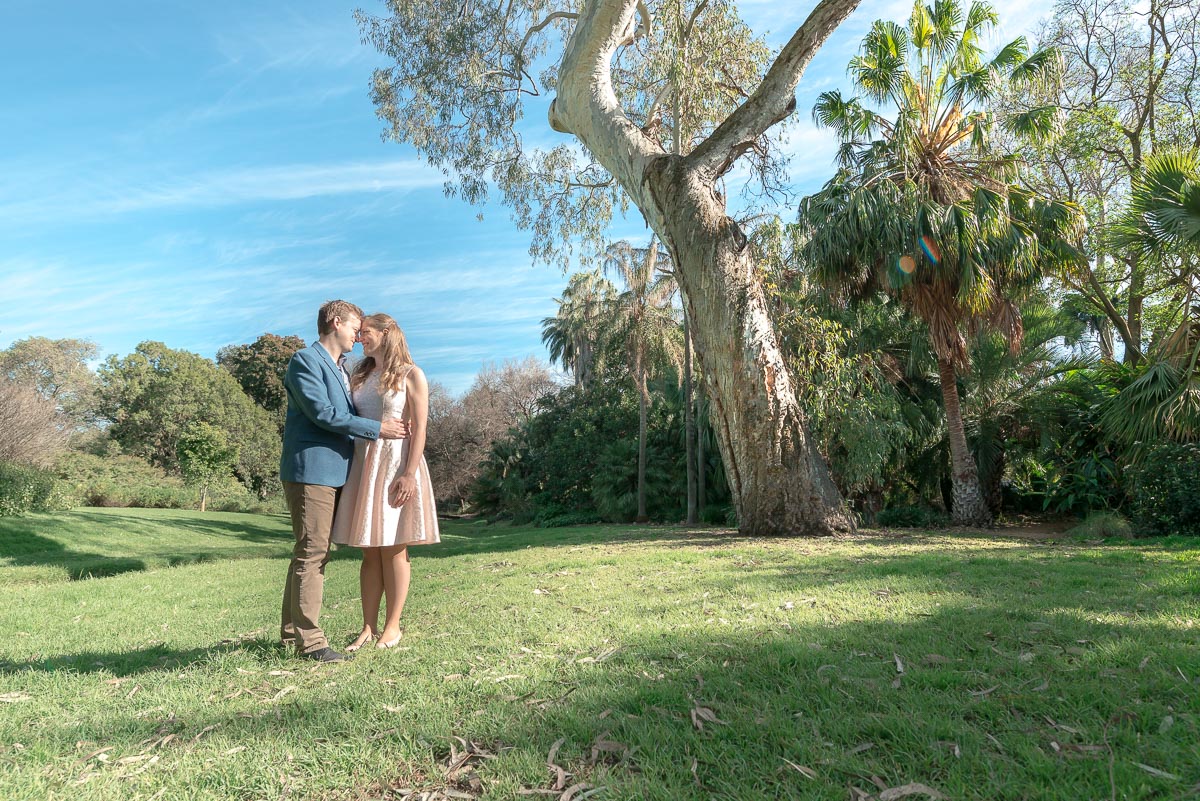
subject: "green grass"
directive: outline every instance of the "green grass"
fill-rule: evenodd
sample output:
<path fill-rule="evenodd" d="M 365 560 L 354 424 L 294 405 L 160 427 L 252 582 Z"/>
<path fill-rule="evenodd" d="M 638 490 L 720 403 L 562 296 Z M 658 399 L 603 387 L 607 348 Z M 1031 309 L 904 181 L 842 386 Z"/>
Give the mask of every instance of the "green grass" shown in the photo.
<path fill-rule="evenodd" d="M 345 666 L 311 666 L 278 650 L 273 642 L 289 538 L 283 518 L 139 510 L 91 510 L 0 521 L 0 579 L 8 585 L 0 613 L 0 799 L 380 799 L 436 790 L 427 797 L 552 798 L 557 779 L 548 756 L 568 774 L 558 788 L 585 782 L 595 799 L 849 799 L 918 781 L 953 799 L 1147 799 L 1196 797 L 1200 785 L 1200 542 L 1172 540 L 1098 545 L 964 536 L 853 537 L 836 541 L 765 540 L 674 528 L 600 527 L 540 530 L 446 523 L 443 545 L 414 550 L 412 587 L 401 649 L 365 654 Z M 330 563 L 322 624 L 339 643 L 357 630 L 357 563 L 352 553 Z"/>

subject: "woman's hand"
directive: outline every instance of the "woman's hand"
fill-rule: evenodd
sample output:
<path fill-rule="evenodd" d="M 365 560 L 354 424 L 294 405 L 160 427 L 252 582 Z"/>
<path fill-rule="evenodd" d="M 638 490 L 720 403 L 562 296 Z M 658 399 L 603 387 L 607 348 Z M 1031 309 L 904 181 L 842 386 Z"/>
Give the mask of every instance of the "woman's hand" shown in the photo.
<path fill-rule="evenodd" d="M 388 495 L 390 504 L 394 507 L 401 507 L 410 500 L 415 497 L 417 486 L 415 477 L 404 474 L 400 474 L 393 481 L 389 487 Z"/>

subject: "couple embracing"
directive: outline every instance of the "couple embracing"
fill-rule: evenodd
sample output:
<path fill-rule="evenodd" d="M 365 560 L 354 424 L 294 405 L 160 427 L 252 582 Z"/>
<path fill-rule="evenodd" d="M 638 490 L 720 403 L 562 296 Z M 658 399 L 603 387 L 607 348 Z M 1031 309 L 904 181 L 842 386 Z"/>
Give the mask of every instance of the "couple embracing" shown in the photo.
<path fill-rule="evenodd" d="M 288 401 L 280 471 L 296 541 L 283 595 L 281 640 L 305 658 L 320 662 L 340 662 L 347 657 L 333 648 L 318 623 L 325 570 L 332 542 L 364 549 L 360 573 L 363 628 L 345 650 L 352 653 L 374 640 L 378 648 L 393 648 L 401 639 L 400 619 L 410 583 L 409 546 L 440 541 L 432 488 L 423 454 L 428 414 L 428 384 L 422 371 L 413 364 L 403 333 L 387 314 L 364 315 L 358 306 L 338 299 L 323 304 L 318 313 L 318 341 L 293 355 L 284 378 Z M 344 361 L 356 342 L 362 342 L 364 358 L 349 372 Z M 387 598 L 384 628 L 378 626 L 381 600 Z"/>

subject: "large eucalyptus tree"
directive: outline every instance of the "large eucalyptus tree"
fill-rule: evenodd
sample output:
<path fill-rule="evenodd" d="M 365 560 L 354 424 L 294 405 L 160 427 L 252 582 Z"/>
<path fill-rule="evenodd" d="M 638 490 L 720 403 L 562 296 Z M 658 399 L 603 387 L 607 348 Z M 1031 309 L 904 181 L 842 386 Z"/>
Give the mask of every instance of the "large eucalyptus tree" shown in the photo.
<path fill-rule="evenodd" d="M 730 0 L 697 0 L 670 7 L 662 0 L 474 0 L 449 3 L 387 0 L 389 17 L 359 16 L 366 39 L 389 59 L 389 66 L 374 73 L 373 98 L 392 138 L 415 145 L 433 165 L 455 176 L 446 188 L 470 201 L 483 201 L 492 185 L 502 193 L 517 222 L 532 229 L 535 258 L 570 257 L 563 243 L 602 239 L 613 211 L 632 203 L 671 253 L 711 406 L 711 414 L 743 532 L 754 534 L 830 534 L 854 526 L 810 436 L 769 317 L 765 293 L 744 231 L 728 214 L 722 180 L 741 159 L 766 153 L 769 131 L 795 111 L 795 90 L 814 53 L 860 0 L 821 0 L 762 74 L 762 48 L 738 18 Z M 519 122 L 543 94 L 554 95 L 547 111 L 551 128 L 572 137 L 539 149 L 526 146 Z M 684 41 L 702 58 L 660 58 Z M 672 85 L 664 63 L 687 71 Z M 663 10 L 669 25 L 655 25 L 656 13 Z M 687 87 L 690 101 L 670 90 Z M 691 149 L 682 148 L 684 127 Z"/>
<path fill-rule="evenodd" d="M 1048 260 L 1061 258 L 1070 250 L 1060 238 L 1074 218 L 1070 208 L 1011 187 L 1016 159 L 988 147 L 996 124 L 1025 137 L 1050 134 L 1056 109 L 1044 106 L 997 119 L 988 105 L 1004 83 L 1036 82 L 1051 68 L 1052 52 L 1030 52 L 1023 37 L 1010 42 L 987 60 L 980 41 L 998 19 L 991 6 L 977 1 L 965 10 L 957 0 L 937 0 L 931 5 L 916 4 L 906 26 L 877 20 L 848 67 L 852 80 L 865 97 L 844 98 L 838 90 L 821 94 L 813 113 L 817 123 L 834 129 L 842 141 L 839 172 L 821 191 L 802 202 L 803 257 L 823 283 L 855 292 L 885 291 L 899 298 L 925 323 L 938 363 L 952 461 L 953 519 L 962 524 L 989 524 L 992 518 L 980 487 L 977 468 L 966 442 L 957 377 L 968 365 L 967 330 L 987 325 L 1003 332 L 1015 349 L 1023 332 L 1017 302 L 1021 291 L 1033 286 Z M 878 105 L 894 109 L 894 118 L 875 110 Z"/>

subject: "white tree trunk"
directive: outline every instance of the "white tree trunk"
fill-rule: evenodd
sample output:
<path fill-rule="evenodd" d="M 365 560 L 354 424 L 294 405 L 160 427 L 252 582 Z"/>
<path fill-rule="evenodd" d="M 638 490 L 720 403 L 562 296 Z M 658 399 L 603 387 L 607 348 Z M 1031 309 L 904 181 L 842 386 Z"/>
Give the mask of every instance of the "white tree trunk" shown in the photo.
<path fill-rule="evenodd" d="M 857 6 L 859 0 L 822 0 L 784 48 L 753 95 L 687 156 L 669 156 L 624 114 L 613 91 L 610 73 L 614 52 L 631 37 L 636 21 L 637 0 L 591 0 L 584 8 L 566 48 L 559 72 L 558 94 L 550 109 L 550 124 L 557 130 L 574 134 L 617 179 L 676 258 L 676 271 L 710 400 L 710 416 L 725 463 L 742 533 L 761 535 L 826 535 L 853 529 L 853 522 L 808 431 L 768 313 L 765 294 L 744 235 L 725 213 L 724 203 L 715 190 L 716 182 L 759 135 L 795 110 L 794 90 L 806 65 L 834 28 Z"/>

